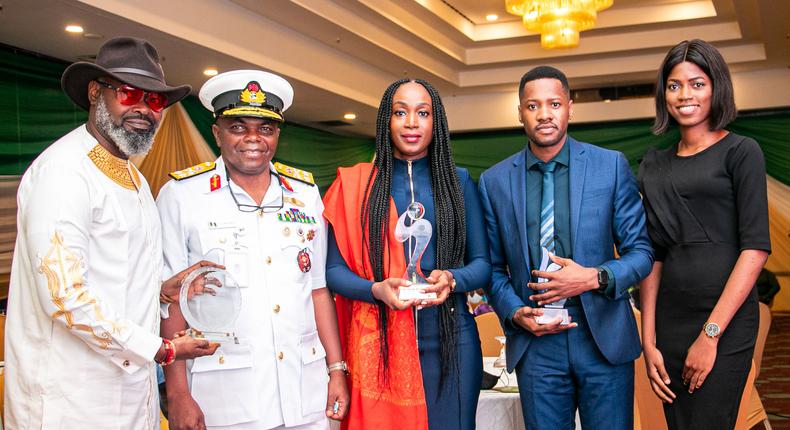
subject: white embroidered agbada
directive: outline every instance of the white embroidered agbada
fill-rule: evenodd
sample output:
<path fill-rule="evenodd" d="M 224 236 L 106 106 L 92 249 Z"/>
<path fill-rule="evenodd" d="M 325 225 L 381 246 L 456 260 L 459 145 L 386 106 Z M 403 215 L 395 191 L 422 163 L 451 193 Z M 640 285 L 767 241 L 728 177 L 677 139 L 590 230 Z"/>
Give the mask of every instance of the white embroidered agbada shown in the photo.
<path fill-rule="evenodd" d="M 157 211 L 147 183 L 131 163 L 113 156 L 99 145 L 83 125 L 55 142 L 35 160 L 22 178 L 18 194 L 18 232 L 11 275 L 6 332 L 5 418 L 7 427 L 15 429 L 150 429 L 159 428 L 155 373 L 153 358 L 160 346 L 158 302 L 162 264 L 161 229 Z"/>

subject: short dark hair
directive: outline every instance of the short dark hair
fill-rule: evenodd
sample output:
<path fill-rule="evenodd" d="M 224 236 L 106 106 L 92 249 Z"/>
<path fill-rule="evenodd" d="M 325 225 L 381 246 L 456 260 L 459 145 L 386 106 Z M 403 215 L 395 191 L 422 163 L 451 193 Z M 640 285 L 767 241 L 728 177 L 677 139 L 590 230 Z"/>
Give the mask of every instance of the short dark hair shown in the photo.
<path fill-rule="evenodd" d="M 560 81 L 564 90 L 569 97 L 570 95 L 570 90 L 567 78 L 563 72 L 551 66 L 539 66 L 527 71 L 522 77 L 519 86 L 519 99 L 523 98 L 523 92 L 526 84 L 531 81 L 545 78 L 552 79 L 556 79 Z"/>
<path fill-rule="evenodd" d="M 712 85 L 712 95 L 709 122 L 709 129 L 713 131 L 722 129 L 735 119 L 737 115 L 732 82 L 727 64 L 717 49 L 710 44 L 700 39 L 694 39 L 681 42 L 672 48 L 666 55 L 658 72 L 655 99 L 656 115 L 652 130 L 654 134 L 663 134 L 670 126 L 678 124 L 667 111 L 665 92 L 668 77 L 674 67 L 683 62 L 689 62 L 702 69 L 711 81 Z"/>

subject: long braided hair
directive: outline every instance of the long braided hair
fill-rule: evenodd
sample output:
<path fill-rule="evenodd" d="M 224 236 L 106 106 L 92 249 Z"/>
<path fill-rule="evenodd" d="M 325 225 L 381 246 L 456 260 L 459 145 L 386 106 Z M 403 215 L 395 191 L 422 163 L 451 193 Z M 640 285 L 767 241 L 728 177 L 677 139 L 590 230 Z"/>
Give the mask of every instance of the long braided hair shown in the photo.
<path fill-rule="evenodd" d="M 428 152 L 435 210 L 436 268 L 441 270 L 459 267 L 463 264 L 466 240 L 466 225 L 463 193 L 452 156 L 449 131 L 444 107 L 437 91 L 432 85 L 422 80 L 402 79 L 391 84 L 383 94 L 378 112 L 376 127 L 376 141 L 374 167 L 368 179 L 367 187 L 369 191 L 362 203 L 361 228 L 368 233 L 365 244 L 372 267 L 375 283 L 384 280 L 384 250 L 387 246 L 387 238 L 394 159 L 390 127 L 394 94 L 401 85 L 408 82 L 416 82 L 425 88 L 430 96 L 433 110 L 433 133 Z M 446 378 L 457 366 L 457 341 L 455 299 L 451 296 L 438 306 L 442 365 L 440 385 L 444 384 Z M 378 313 L 380 332 L 380 353 L 385 379 L 387 374 L 388 358 L 387 323 L 389 310 L 385 304 L 378 303 Z"/>

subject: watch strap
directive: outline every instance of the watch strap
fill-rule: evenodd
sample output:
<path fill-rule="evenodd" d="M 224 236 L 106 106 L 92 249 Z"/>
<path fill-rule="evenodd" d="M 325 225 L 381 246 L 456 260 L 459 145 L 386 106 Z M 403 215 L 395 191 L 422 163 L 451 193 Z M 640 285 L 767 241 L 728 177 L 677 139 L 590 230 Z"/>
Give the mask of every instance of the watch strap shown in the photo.
<path fill-rule="evenodd" d="M 331 372 L 340 370 L 344 372 L 346 374 L 348 374 L 348 370 L 347 363 L 344 361 L 338 361 L 340 362 L 335 362 L 328 365 L 327 368 L 327 373 L 330 374 Z"/>

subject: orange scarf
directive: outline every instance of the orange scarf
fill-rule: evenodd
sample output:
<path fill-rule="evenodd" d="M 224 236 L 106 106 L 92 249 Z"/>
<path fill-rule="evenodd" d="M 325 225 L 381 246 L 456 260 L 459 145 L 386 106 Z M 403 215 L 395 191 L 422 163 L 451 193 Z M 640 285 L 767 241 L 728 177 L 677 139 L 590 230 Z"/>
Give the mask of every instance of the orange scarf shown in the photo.
<path fill-rule="evenodd" d="M 336 302 L 343 353 L 349 369 L 350 410 L 342 425 L 343 430 L 371 429 L 378 430 L 399 429 L 428 430 L 427 412 L 412 310 L 388 311 L 388 359 L 387 380 L 382 379 L 380 349 L 380 328 L 377 305 L 353 300 L 337 295 Z M 369 232 L 362 232 L 360 211 L 365 197 L 367 180 L 373 167 L 370 163 L 361 163 L 350 168 L 338 168 L 338 176 L 324 197 L 325 217 L 332 225 L 339 250 L 348 267 L 359 276 L 372 280 L 372 266 L 362 242 Z M 403 245 L 393 237 L 398 216 L 394 202 L 390 200 L 390 208 L 387 246 L 384 252 L 384 277 L 401 277 L 406 267 Z"/>

